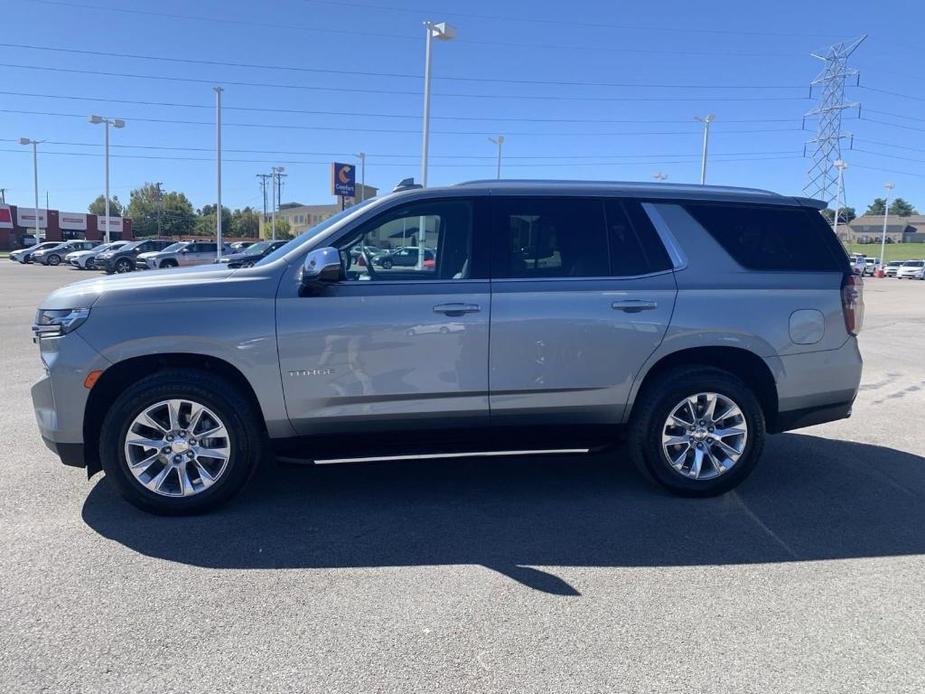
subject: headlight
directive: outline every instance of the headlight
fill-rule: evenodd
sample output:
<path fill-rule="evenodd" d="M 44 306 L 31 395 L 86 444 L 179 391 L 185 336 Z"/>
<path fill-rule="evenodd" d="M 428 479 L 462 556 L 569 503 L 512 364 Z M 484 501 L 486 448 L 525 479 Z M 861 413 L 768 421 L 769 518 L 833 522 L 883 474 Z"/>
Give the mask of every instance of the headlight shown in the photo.
<path fill-rule="evenodd" d="M 90 308 L 76 308 L 72 309 L 38 309 L 32 329 L 35 338 L 48 337 L 57 337 L 68 333 L 74 330 L 86 321 L 90 312 Z"/>

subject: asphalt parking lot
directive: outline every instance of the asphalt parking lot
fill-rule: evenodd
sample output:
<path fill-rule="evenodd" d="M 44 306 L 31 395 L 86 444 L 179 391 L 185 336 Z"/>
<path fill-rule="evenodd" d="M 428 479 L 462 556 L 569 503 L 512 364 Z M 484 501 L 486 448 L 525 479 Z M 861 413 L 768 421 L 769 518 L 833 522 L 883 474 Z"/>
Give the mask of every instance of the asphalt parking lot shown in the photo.
<path fill-rule="evenodd" d="M 653 489 L 610 456 L 283 468 L 261 477 L 237 502 L 208 517 L 169 519 L 147 516 L 117 499 L 100 475 L 88 481 L 81 470 L 63 467 L 39 440 L 28 390 L 42 369 L 28 329 L 37 303 L 53 288 L 92 275 L 65 268 L 22 266 L 3 259 L 0 263 L 0 349 L 5 377 L 0 385 L 0 691 L 120 691 L 516 692 L 925 692 L 925 282 L 867 279 L 863 388 L 851 419 L 770 438 L 762 465 L 736 493 L 710 500 L 677 500 Z"/>

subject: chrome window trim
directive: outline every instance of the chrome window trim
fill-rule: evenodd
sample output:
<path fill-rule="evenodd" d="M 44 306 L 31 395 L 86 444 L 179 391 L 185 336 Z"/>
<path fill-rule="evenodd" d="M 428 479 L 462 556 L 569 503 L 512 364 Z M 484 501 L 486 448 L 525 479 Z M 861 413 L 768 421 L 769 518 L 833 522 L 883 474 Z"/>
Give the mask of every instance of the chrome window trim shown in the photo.
<path fill-rule="evenodd" d="M 649 202 L 642 202 L 641 204 L 643 209 L 649 217 L 672 262 L 673 269 L 677 271 L 686 268 L 688 263 L 687 258 L 677 240 L 671 231 L 669 226 L 661 215 L 657 204 Z"/>

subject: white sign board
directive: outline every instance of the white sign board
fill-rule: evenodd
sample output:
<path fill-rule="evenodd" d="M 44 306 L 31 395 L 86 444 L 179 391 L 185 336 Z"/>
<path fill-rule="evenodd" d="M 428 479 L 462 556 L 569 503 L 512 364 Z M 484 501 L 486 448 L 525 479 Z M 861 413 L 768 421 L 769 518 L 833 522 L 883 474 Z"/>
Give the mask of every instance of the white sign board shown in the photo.
<path fill-rule="evenodd" d="M 27 208 L 17 207 L 17 222 L 18 226 L 29 228 L 35 228 L 36 209 L 31 208 Z M 47 228 L 47 211 L 44 209 L 38 209 L 38 224 L 39 228 Z"/>
<path fill-rule="evenodd" d="M 121 233 L 123 230 L 123 218 L 111 216 L 107 218 L 104 214 L 97 217 L 97 228 L 101 231 L 117 232 Z"/>
<path fill-rule="evenodd" d="M 82 213 L 75 213 L 59 212 L 59 228 L 63 230 L 68 230 L 87 231 L 87 215 Z"/>

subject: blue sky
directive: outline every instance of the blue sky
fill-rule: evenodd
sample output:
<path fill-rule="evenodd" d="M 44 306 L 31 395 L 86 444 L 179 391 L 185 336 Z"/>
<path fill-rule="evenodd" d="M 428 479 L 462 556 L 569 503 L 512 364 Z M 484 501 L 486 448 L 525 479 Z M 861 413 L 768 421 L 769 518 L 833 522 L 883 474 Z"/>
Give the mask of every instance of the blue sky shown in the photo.
<path fill-rule="evenodd" d="M 699 174 L 700 127 L 692 117 L 715 112 L 708 179 L 712 183 L 758 186 L 796 195 L 804 187 L 809 160 L 801 156 L 814 124 L 801 131 L 803 113 L 812 108 L 807 86 L 822 66 L 808 55 L 834 41 L 870 33 L 853 60 L 865 88 L 849 88 L 849 98 L 863 103 L 863 119 L 848 118 L 844 126 L 855 135 L 855 151 L 844 151 L 848 202 L 862 210 L 888 180 L 896 183 L 895 193 L 925 209 L 925 77 L 921 47 L 925 3 L 863 3 L 858 0 L 799 2 L 622 2 L 590 0 L 577 5 L 541 0 L 522 2 L 390 0 L 285 0 L 262 2 L 222 1 L 6 0 L 0 46 L 0 180 L 10 203 L 32 206 L 32 169 L 29 148 L 17 144 L 19 136 L 51 141 L 40 146 L 40 192 L 48 192 L 52 208 L 80 211 L 103 189 L 102 128 L 86 123 L 90 112 L 126 119 L 126 129 L 112 132 L 111 189 L 122 199 L 144 181 L 162 181 L 165 189 L 184 191 L 197 207 L 215 200 L 213 85 L 224 85 L 224 204 L 233 207 L 262 204 L 256 175 L 279 163 L 288 171 L 282 199 L 310 203 L 329 202 L 329 162 L 367 151 L 367 183 L 387 189 L 406 176 L 419 176 L 421 93 L 425 19 L 450 21 L 458 30 L 458 40 L 435 44 L 430 182 L 434 185 L 494 176 L 494 133 L 505 134 L 504 177 L 650 180 L 660 170 L 673 182 L 695 182 Z M 124 56 L 75 53 L 70 50 L 106 52 Z"/>

